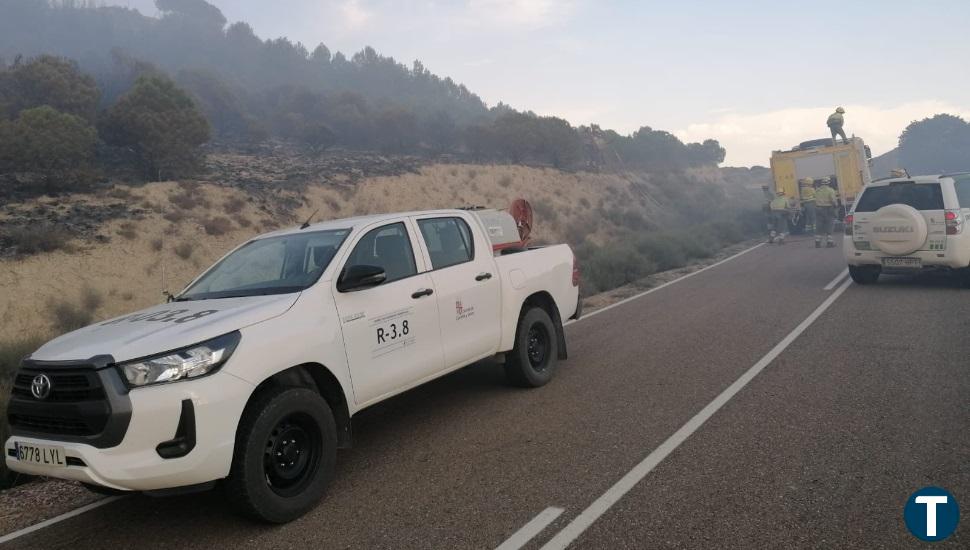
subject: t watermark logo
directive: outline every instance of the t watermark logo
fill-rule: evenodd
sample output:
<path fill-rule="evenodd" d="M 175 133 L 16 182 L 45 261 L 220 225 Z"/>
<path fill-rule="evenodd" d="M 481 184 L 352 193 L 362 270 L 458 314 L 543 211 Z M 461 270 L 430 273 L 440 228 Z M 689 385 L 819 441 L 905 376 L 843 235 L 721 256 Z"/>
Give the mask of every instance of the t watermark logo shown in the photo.
<path fill-rule="evenodd" d="M 912 535 L 923 541 L 940 541 L 949 537 L 955 530 L 959 521 L 959 507 L 954 497 L 947 490 L 937 487 L 925 487 L 913 493 L 906 502 L 904 509 L 904 519 L 907 527 Z"/>

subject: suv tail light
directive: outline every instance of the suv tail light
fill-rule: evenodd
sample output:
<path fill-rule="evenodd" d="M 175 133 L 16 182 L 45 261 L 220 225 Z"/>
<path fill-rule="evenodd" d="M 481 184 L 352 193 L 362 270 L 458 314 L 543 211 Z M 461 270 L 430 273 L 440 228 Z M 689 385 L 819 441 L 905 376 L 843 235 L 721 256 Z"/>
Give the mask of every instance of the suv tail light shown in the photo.
<path fill-rule="evenodd" d="M 573 254 L 573 261 L 572 280 L 572 284 L 574 287 L 578 287 L 580 283 L 580 270 L 578 260 L 574 252 Z"/>
<path fill-rule="evenodd" d="M 956 235 L 962 233 L 963 221 L 959 211 L 950 210 L 946 210 L 945 215 L 946 235 Z"/>
<path fill-rule="evenodd" d="M 854 215 L 850 214 L 845 217 L 844 224 L 844 231 L 845 235 L 849 236 L 853 235 L 853 225 Z"/>

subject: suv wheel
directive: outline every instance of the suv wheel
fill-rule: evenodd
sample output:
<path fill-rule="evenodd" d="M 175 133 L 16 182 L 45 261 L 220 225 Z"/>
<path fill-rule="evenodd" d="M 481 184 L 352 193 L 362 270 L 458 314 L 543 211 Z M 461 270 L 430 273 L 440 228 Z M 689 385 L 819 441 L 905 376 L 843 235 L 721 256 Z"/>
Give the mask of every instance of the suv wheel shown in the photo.
<path fill-rule="evenodd" d="M 849 266 L 849 274 L 854 282 L 861 285 L 872 284 L 876 283 L 881 273 L 881 268 L 878 266 Z"/>
<path fill-rule="evenodd" d="M 240 512 L 254 519 L 272 523 L 284 523 L 300 517 L 316 505 L 323 496 L 334 472 L 337 442 L 335 421 L 327 402 L 317 392 L 302 388 L 270 388 L 260 393 L 247 406 L 237 430 L 236 445 L 229 477 L 226 483 L 227 497 Z"/>
<path fill-rule="evenodd" d="M 505 372 L 508 379 L 514 385 L 525 387 L 539 387 L 550 381 L 553 376 L 558 359 L 558 339 L 555 325 L 546 311 L 540 308 L 535 307 L 526 311 L 520 318 L 513 349 L 506 355 Z"/>

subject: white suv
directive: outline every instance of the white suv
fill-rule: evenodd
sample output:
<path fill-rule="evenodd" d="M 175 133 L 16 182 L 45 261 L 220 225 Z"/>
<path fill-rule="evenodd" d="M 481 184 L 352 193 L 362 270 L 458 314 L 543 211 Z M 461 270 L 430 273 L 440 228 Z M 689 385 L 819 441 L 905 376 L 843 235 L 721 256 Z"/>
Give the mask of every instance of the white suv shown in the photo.
<path fill-rule="evenodd" d="M 845 221 L 844 252 L 852 279 L 859 284 L 874 284 L 881 273 L 910 273 L 924 269 L 949 269 L 965 275 L 970 264 L 970 230 L 965 229 L 965 221 L 970 219 L 970 173 L 952 175 L 922 176 L 878 180 L 865 187 Z"/>

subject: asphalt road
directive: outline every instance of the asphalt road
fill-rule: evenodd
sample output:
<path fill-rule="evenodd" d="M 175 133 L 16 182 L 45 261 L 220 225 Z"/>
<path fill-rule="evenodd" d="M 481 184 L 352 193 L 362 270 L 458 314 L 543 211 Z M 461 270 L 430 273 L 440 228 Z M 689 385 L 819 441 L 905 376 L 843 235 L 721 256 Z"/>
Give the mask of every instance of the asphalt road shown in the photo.
<path fill-rule="evenodd" d="M 338 473 L 327 499 L 306 517 L 282 527 L 255 526 L 231 514 L 217 493 L 168 498 L 129 497 L 10 542 L 34 548 L 496 548 L 550 506 L 564 511 L 524 546 L 537 549 L 550 540 L 774 348 L 836 292 L 836 300 L 756 376 L 638 482 L 573 538 L 571 548 L 782 548 L 902 548 L 923 546 L 907 532 L 902 520 L 903 503 L 914 490 L 931 484 L 946 487 L 970 511 L 970 315 L 970 294 L 945 277 L 888 277 L 877 286 L 824 289 L 844 268 L 840 250 L 815 250 L 807 240 L 782 246 L 764 246 L 711 269 L 567 327 L 570 357 L 551 384 L 533 391 L 506 387 L 498 364 L 480 363 L 365 411 L 355 421 L 355 448 L 338 455 Z M 970 547 L 967 518 L 942 547 Z"/>

